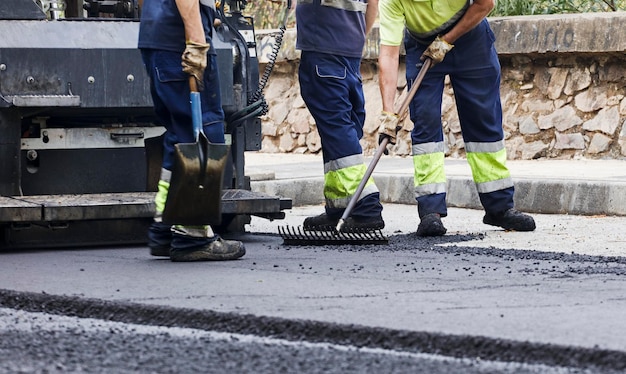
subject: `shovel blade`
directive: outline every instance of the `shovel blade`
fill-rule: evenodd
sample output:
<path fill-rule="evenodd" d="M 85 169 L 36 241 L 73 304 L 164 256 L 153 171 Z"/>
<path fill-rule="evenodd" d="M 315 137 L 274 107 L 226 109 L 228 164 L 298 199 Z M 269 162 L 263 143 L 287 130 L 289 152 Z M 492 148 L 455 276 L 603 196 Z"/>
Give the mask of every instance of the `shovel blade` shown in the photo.
<path fill-rule="evenodd" d="M 164 223 L 186 225 L 219 225 L 221 221 L 221 203 L 224 172 L 230 147 L 225 144 L 211 144 L 202 133 L 197 143 L 179 143 L 175 147 L 174 165 L 167 198 L 162 218 Z"/>

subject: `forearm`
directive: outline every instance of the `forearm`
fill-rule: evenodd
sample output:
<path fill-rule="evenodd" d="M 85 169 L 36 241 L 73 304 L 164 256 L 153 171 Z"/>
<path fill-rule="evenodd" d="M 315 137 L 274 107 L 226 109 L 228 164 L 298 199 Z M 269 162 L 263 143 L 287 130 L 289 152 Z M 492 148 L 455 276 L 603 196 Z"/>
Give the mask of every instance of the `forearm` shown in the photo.
<path fill-rule="evenodd" d="M 184 24 L 185 29 L 185 33 L 187 40 L 205 44 L 206 40 L 200 12 L 199 0 L 175 0 L 178 9 Z"/>
<path fill-rule="evenodd" d="M 366 35 L 370 32 L 375 22 L 378 12 L 378 0 L 368 0 L 367 7 L 365 15 L 366 27 Z"/>
<path fill-rule="evenodd" d="M 469 6 L 468 10 L 454 27 L 447 33 L 441 36 L 442 39 L 451 44 L 453 44 L 460 37 L 472 29 L 477 25 L 491 12 L 495 5 L 495 0 L 474 0 L 473 4 Z"/>
<path fill-rule="evenodd" d="M 380 49 L 378 62 L 379 68 L 379 85 L 383 107 L 382 110 L 391 113 L 395 113 L 394 105 L 397 88 L 399 59 L 400 46 L 394 46 L 380 45 Z"/>

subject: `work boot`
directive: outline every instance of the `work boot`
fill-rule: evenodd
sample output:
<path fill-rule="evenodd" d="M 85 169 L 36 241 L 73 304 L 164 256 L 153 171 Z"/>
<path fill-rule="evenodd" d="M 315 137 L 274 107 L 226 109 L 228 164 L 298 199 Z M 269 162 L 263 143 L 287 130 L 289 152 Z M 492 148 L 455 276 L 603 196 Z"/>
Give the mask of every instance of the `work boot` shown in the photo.
<path fill-rule="evenodd" d="M 325 213 L 312 217 L 308 217 L 304 220 L 303 227 L 304 231 L 325 231 L 334 230 L 338 223 L 340 217 L 334 218 Z"/>
<path fill-rule="evenodd" d="M 422 217 L 418 226 L 417 231 L 417 235 L 422 237 L 433 236 L 443 236 L 447 231 L 442 222 L 440 214 L 436 213 L 431 213 Z"/>
<path fill-rule="evenodd" d="M 148 246 L 150 249 L 150 253 L 152 256 L 169 257 L 172 237 L 171 225 L 160 222 L 153 222 L 150 226 L 148 232 Z"/>
<path fill-rule="evenodd" d="M 174 247 L 170 252 L 170 257 L 171 261 L 176 262 L 213 261 L 218 261 L 235 260 L 245 255 L 245 248 L 242 242 L 231 240 L 225 240 L 218 236 L 216 239 L 211 239 L 211 241 L 202 246 L 178 248 Z"/>
<path fill-rule="evenodd" d="M 366 232 L 383 229 L 385 226 L 382 216 L 374 217 L 362 218 L 358 218 L 350 216 L 344 222 L 341 228 L 341 232 L 347 232 L 345 233 L 354 232 L 356 233 L 361 232 Z"/>
<path fill-rule="evenodd" d="M 512 208 L 500 213 L 486 213 L 483 219 L 483 223 L 494 226 L 502 227 L 506 230 L 523 231 L 533 231 L 536 227 L 534 219 L 529 215 Z"/>
<path fill-rule="evenodd" d="M 365 218 L 365 217 L 360 218 L 349 216 L 345 221 L 341 229 L 342 232 L 363 232 L 372 231 L 384 228 L 385 225 L 382 216 Z M 317 216 L 309 217 L 305 219 L 303 226 L 305 231 L 330 231 L 335 230 L 340 218 L 334 218 L 325 213 L 324 213 Z"/>

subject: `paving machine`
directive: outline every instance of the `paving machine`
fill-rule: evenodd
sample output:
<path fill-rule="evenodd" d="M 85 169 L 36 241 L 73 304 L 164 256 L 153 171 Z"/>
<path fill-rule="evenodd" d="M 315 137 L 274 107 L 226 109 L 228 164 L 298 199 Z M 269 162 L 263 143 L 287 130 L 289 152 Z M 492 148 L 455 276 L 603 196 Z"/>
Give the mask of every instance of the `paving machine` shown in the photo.
<path fill-rule="evenodd" d="M 153 111 L 148 80 L 137 45 L 140 10 L 137 0 L 1 0 L 0 5 L 0 171 L 0 249 L 128 244 L 145 243 L 148 226 L 154 214 L 153 200 L 160 171 L 162 127 L 157 123 Z M 252 216 L 274 219 L 284 219 L 284 210 L 291 208 L 291 200 L 252 192 L 249 179 L 245 174 L 245 151 L 261 150 L 261 115 L 267 110 L 262 91 L 267 79 L 267 70 L 260 80 L 253 20 L 240 13 L 246 3 L 240 0 L 220 4 L 213 42 L 217 52 L 223 106 L 226 114 L 226 131 L 231 147 L 223 184 L 221 232 L 241 232 Z"/>

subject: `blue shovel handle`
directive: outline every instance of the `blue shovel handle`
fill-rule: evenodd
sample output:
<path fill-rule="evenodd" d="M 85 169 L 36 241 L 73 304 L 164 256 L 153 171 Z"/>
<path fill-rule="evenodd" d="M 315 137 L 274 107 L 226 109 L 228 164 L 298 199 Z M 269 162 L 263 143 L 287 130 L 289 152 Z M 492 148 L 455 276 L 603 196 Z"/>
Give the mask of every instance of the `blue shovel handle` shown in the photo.
<path fill-rule="evenodd" d="M 197 85 L 195 77 L 191 76 L 189 79 L 190 91 L 191 112 L 192 116 L 192 122 L 194 133 L 194 137 L 198 142 L 200 133 L 202 130 L 202 112 L 201 107 L 200 94 L 197 90 Z"/>

